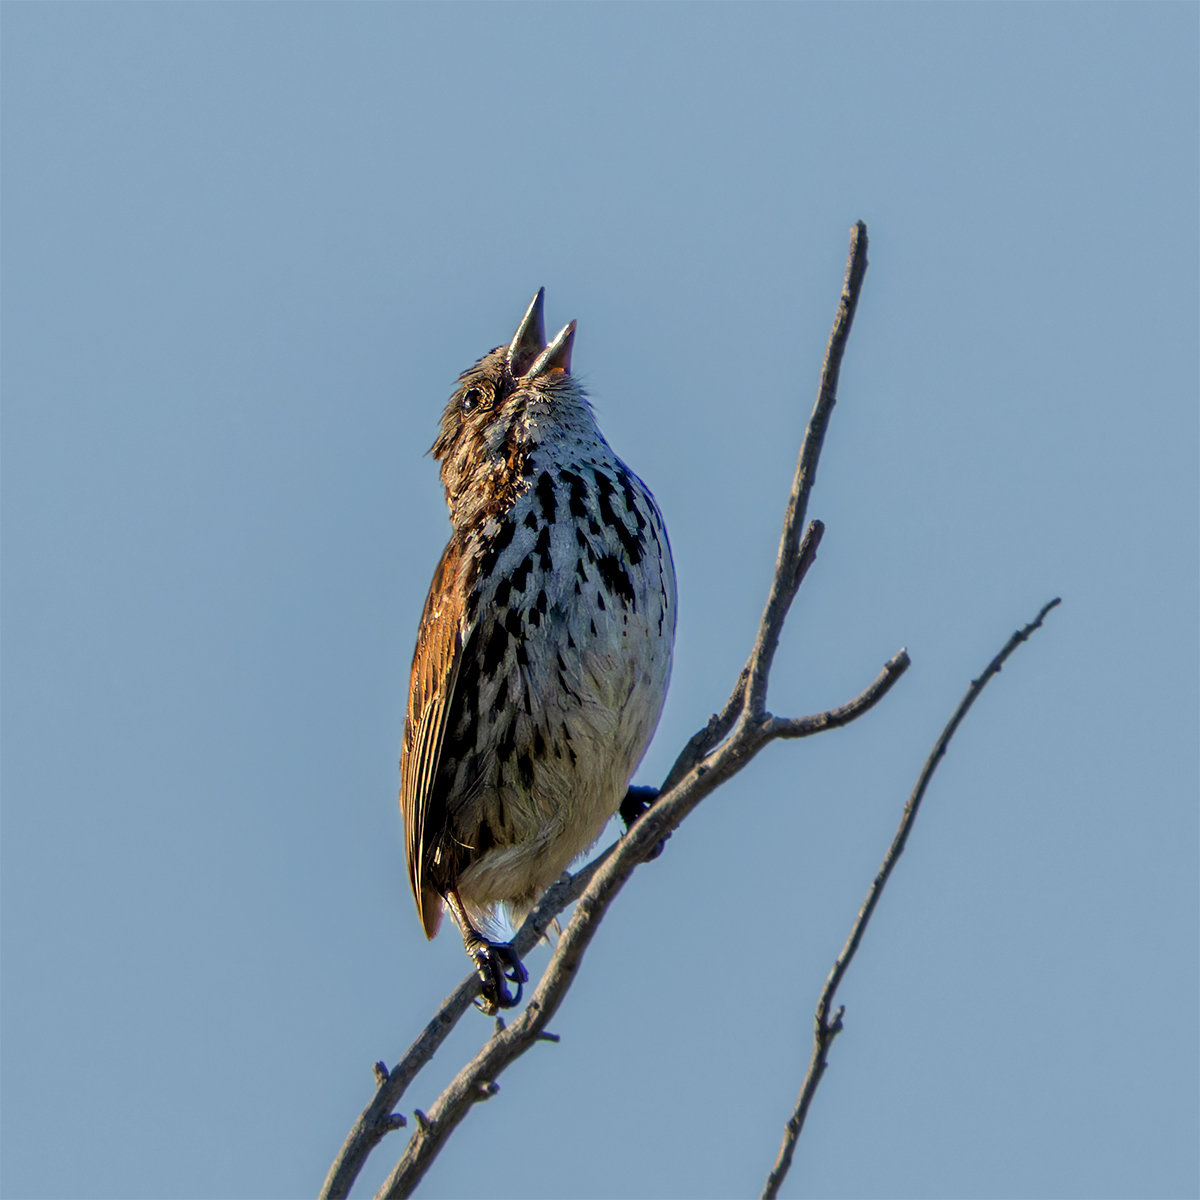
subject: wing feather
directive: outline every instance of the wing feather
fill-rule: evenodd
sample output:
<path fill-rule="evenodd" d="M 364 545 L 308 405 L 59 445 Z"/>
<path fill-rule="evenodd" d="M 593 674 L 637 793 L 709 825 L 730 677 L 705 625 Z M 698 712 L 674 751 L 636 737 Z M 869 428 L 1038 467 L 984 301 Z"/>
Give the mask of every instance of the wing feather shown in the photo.
<path fill-rule="evenodd" d="M 441 896 L 423 878 L 423 865 L 430 842 L 425 828 L 446 732 L 447 716 L 461 661 L 464 605 L 458 578 L 463 553 L 454 540 L 446 548 L 436 569 L 419 628 L 411 675 L 405 731 L 402 749 L 400 804 L 406 832 L 405 847 L 408 875 L 426 936 L 432 938 L 438 930 L 442 912 Z"/>

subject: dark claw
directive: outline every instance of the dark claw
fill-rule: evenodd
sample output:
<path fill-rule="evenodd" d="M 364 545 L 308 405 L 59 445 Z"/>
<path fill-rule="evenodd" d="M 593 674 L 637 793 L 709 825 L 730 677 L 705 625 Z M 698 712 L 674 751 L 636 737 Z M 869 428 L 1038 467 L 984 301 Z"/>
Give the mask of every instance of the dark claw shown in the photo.
<path fill-rule="evenodd" d="M 488 1016 L 495 1016 L 499 1010 L 514 1007 L 521 1002 L 524 982 L 528 981 L 528 974 L 510 943 L 492 943 L 481 938 L 468 947 L 468 952 L 474 962 L 482 984 L 482 994 L 475 1002 L 477 1007 Z M 512 995 L 506 985 L 506 980 L 517 984 L 516 995 Z"/>
<path fill-rule="evenodd" d="M 653 804 L 660 794 L 659 789 L 639 786 L 629 788 L 619 808 L 619 814 L 628 831 L 633 825 Z M 646 857 L 645 861 L 650 861 L 660 856 L 664 850 L 665 841 L 671 836 L 669 832 Z"/>

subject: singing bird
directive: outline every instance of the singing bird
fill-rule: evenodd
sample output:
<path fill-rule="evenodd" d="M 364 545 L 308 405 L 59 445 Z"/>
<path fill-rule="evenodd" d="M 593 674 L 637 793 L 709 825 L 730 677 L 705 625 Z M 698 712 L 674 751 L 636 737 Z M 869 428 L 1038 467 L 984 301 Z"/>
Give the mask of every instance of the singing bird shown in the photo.
<path fill-rule="evenodd" d="M 408 875 L 424 931 L 432 939 L 447 907 L 482 980 L 482 1009 L 489 1014 L 518 1002 L 526 973 L 510 944 L 490 939 L 500 904 L 517 926 L 569 863 L 591 847 L 619 807 L 628 822 L 640 809 L 627 785 L 657 726 L 668 686 L 676 617 L 676 583 L 664 520 L 649 489 L 613 452 L 597 426 L 586 393 L 570 370 L 575 321 L 545 343 L 542 288 L 531 303 L 509 345 L 493 349 L 459 377 L 431 452 L 439 462 L 453 531 L 433 578 L 417 634 L 402 751 L 400 796 Z M 518 984 L 515 998 L 505 980 Z"/>

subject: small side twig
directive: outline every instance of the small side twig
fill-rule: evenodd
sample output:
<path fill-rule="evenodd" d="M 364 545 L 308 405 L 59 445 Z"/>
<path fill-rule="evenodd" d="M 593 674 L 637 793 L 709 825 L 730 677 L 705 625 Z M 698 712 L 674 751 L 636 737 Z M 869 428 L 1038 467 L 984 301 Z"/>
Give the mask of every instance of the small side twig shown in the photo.
<path fill-rule="evenodd" d="M 837 990 L 856 952 L 892 871 L 904 849 L 929 783 L 955 732 L 985 686 L 999 672 L 1010 655 L 1041 626 L 1046 615 L 1062 601 L 1056 598 L 1043 606 L 1034 620 L 1013 634 L 978 679 L 973 681 L 929 755 L 905 807 L 900 824 L 856 919 L 849 936 L 822 990 L 815 1013 L 813 1051 L 797 1103 L 787 1122 L 779 1153 L 762 1192 L 762 1200 L 773 1200 L 790 1168 L 795 1148 L 816 1090 L 827 1067 L 826 1053 L 843 1026 L 844 1007 L 839 1007 L 831 1018 L 830 1013 Z"/>

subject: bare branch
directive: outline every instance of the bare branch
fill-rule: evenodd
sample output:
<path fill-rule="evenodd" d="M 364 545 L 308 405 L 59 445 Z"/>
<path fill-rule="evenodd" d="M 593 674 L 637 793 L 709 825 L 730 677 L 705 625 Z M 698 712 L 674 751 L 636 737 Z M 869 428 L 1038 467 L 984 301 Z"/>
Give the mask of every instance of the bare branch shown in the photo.
<path fill-rule="evenodd" d="M 792 489 L 786 511 L 774 578 L 751 657 L 747 693 L 747 708 L 752 718 L 761 714 L 765 708 L 769 672 L 787 614 L 803 576 L 800 570 L 801 561 L 797 546 L 806 516 L 809 497 L 816 478 L 817 468 L 828 424 L 836 401 L 840 367 L 867 268 L 868 237 L 865 223 L 859 220 L 852 229 L 849 255 L 841 298 L 824 359 L 818 396 L 803 439 Z"/>
<path fill-rule="evenodd" d="M 428 1111 L 414 1113 L 416 1125 L 404 1154 L 377 1195 L 384 1198 L 410 1195 L 448 1138 L 475 1104 L 496 1093 L 498 1076 L 515 1059 L 547 1036 L 546 1027 L 568 992 L 601 919 L 631 874 L 705 797 L 744 766 L 765 745 L 776 738 L 801 736 L 841 725 L 869 710 L 894 684 L 908 666 L 908 654 L 900 651 L 863 695 L 839 709 L 800 721 L 780 721 L 764 712 L 771 663 L 789 607 L 816 554 L 824 527 L 815 520 L 799 538 L 830 414 L 835 403 L 838 372 L 866 268 L 867 229 L 860 221 L 852 231 L 846 279 L 826 354 L 818 398 L 800 452 L 771 591 L 755 647 L 724 709 L 689 741 L 668 776 L 658 800 L 602 858 L 574 876 L 566 876 L 550 890 L 513 941 L 519 955 L 531 948 L 555 914 L 578 896 L 578 905 L 525 1009 L 506 1027 L 499 1021 L 490 1040 L 460 1072 Z M 390 1113 L 417 1071 L 427 1062 L 480 988 L 473 975 L 457 988 L 360 1117 L 331 1172 L 322 1196 L 345 1197 L 369 1152 L 391 1126 Z"/>
<path fill-rule="evenodd" d="M 836 992 L 857 950 L 884 888 L 905 846 L 930 780 L 945 753 L 950 740 L 982 690 L 1014 651 L 1041 626 L 1046 615 L 1062 601 L 1056 598 L 1042 607 L 1034 621 L 1014 633 L 978 679 L 973 681 L 932 750 L 905 807 L 900 824 L 846 942 L 823 988 L 816 1008 L 813 1051 L 796 1106 L 786 1124 L 780 1151 L 762 1193 L 763 1200 L 771 1200 L 776 1196 L 792 1162 L 794 1150 L 815 1092 L 828 1065 L 825 1056 L 834 1039 L 843 1027 L 844 1008 L 839 1007 L 830 1020 L 830 1013 Z"/>

